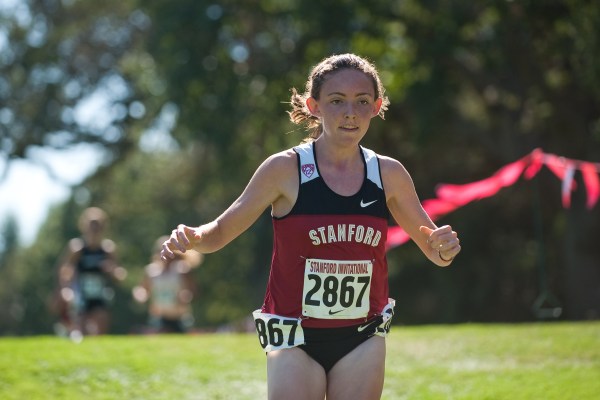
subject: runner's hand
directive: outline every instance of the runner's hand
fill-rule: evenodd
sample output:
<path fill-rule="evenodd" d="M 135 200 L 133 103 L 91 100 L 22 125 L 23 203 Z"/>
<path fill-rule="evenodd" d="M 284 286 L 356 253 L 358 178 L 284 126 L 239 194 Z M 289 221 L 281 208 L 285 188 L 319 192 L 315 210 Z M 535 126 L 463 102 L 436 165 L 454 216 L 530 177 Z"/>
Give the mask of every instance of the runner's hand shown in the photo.
<path fill-rule="evenodd" d="M 180 224 L 172 232 L 171 237 L 162 244 L 161 258 L 166 261 L 174 259 L 176 250 L 183 253 L 194 248 L 195 244 L 201 239 L 201 234 L 198 227 L 195 228 Z"/>
<path fill-rule="evenodd" d="M 452 230 L 451 226 L 445 225 L 434 230 L 425 226 L 420 226 L 420 231 L 428 236 L 427 242 L 431 248 L 438 251 L 441 258 L 446 261 L 450 261 L 461 251 L 460 241 L 456 232 Z"/>

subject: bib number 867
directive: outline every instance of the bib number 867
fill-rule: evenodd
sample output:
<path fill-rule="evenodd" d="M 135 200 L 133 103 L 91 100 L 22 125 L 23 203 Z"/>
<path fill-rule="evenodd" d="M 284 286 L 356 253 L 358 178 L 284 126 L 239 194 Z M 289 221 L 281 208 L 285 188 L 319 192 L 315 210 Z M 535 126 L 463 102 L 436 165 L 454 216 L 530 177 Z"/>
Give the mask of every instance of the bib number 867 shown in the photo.
<path fill-rule="evenodd" d="M 280 317 L 270 314 L 255 312 L 254 315 L 256 329 L 261 347 L 267 351 L 293 347 L 304 343 L 304 337 L 302 328 L 300 326 L 300 321 L 295 319 Z"/>

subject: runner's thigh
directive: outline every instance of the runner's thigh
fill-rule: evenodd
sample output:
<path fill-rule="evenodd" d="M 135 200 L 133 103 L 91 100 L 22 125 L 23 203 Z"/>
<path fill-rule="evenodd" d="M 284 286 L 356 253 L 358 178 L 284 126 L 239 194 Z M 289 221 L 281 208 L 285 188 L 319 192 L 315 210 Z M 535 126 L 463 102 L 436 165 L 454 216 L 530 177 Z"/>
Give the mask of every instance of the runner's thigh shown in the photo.
<path fill-rule="evenodd" d="M 380 399 L 383 387 L 385 368 L 385 356 L 386 350 L 384 338 L 377 336 L 373 336 L 352 351 L 337 362 L 327 375 L 327 400 L 334 400 L 351 399 L 356 400 L 367 399 Z"/>
<path fill-rule="evenodd" d="M 268 395 L 269 399 L 274 400 L 282 399 L 289 400 L 323 400 L 325 396 L 326 384 L 326 376 L 322 367 L 302 350 L 297 348 L 278 350 L 267 353 L 267 369 Z"/>

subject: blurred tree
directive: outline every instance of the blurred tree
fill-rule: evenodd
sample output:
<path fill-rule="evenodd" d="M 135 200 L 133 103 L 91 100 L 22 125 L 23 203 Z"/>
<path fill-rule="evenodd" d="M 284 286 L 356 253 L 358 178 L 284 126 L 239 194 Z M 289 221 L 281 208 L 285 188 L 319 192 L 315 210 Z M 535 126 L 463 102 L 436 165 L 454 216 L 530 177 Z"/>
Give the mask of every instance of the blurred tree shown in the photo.
<path fill-rule="evenodd" d="M 44 161 L 32 156 L 31 150 L 38 147 L 64 149 L 80 143 L 97 144 L 106 151 L 108 164 L 116 160 L 135 146 L 140 130 L 136 126 L 147 126 L 156 115 L 158 106 L 151 101 L 144 102 L 143 94 L 159 98 L 162 89 L 159 79 L 153 79 L 151 59 L 135 51 L 149 24 L 148 16 L 133 8 L 134 1 L 111 1 L 98 3 L 46 0 L 31 0 L 0 8 L 0 126 L 0 153 L 4 154 L 9 162 L 0 175 L 6 176 L 11 160 L 27 158 L 40 164 Z M 132 87 L 144 80 L 152 82 L 149 86 Z M 52 175 L 52 166 L 45 165 Z M 128 74 L 134 72 L 136 79 Z"/>
<path fill-rule="evenodd" d="M 410 135 L 407 141 L 413 153 L 402 151 L 422 195 L 432 196 L 435 182 L 467 183 L 490 175 L 499 167 L 522 156 L 537 147 L 568 157 L 591 160 L 600 160 L 600 108 L 597 82 L 600 72 L 593 60 L 598 51 L 598 28 L 593 22 L 598 16 L 599 6 L 588 1 L 522 2 L 492 1 L 484 4 L 456 1 L 394 2 L 391 11 L 405 27 L 405 35 L 414 53 L 413 66 L 417 77 L 410 86 L 404 102 L 406 119 L 400 123 Z M 577 307 L 568 307 L 567 319 L 597 314 L 600 304 L 594 290 L 580 291 L 581 285 L 566 286 L 563 282 L 600 282 L 600 271 L 588 261 L 584 267 L 578 251 L 568 249 L 592 236 L 599 223 L 599 210 L 586 211 L 581 201 L 573 204 L 573 210 L 563 210 L 560 205 L 560 183 L 549 173 L 538 177 L 542 202 L 537 206 L 528 184 L 520 184 L 486 201 L 485 206 L 473 205 L 443 219 L 440 223 L 449 222 L 462 233 L 465 250 L 456 264 L 456 273 L 447 275 L 455 289 L 450 297 L 451 309 L 461 309 L 459 320 L 526 320 L 532 318 L 530 308 L 540 290 L 537 280 L 538 248 L 544 243 L 545 261 L 551 288 L 568 305 L 572 299 L 579 299 Z M 407 305 L 406 312 L 413 318 L 430 321 L 453 317 L 445 314 L 442 297 L 437 296 L 438 308 L 432 307 L 429 316 Z M 417 296 L 402 296 L 403 288 L 409 288 L 404 275 L 400 275 L 398 295 L 411 304 Z M 565 225 L 564 220 L 574 213 L 587 215 L 577 224 Z M 543 216 L 542 232 L 536 233 L 535 212 Z M 432 292 L 447 293 L 437 282 Z M 432 287 L 432 282 L 423 280 L 422 287 Z M 391 139 L 386 149 L 394 152 Z M 407 269 L 420 268 L 416 263 Z"/>
<path fill-rule="evenodd" d="M 22 315 L 22 311 L 17 293 L 12 286 L 14 279 L 14 260 L 18 250 L 18 229 L 16 219 L 10 214 L 3 222 L 0 229 L 0 304 L 4 305 L 0 310 L 0 332 L 14 332 L 16 323 Z"/>
<path fill-rule="evenodd" d="M 18 227 L 16 219 L 14 215 L 10 215 L 1 223 L 0 244 L 0 270 L 2 270 L 4 265 L 8 263 L 10 259 L 18 248 Z"/>

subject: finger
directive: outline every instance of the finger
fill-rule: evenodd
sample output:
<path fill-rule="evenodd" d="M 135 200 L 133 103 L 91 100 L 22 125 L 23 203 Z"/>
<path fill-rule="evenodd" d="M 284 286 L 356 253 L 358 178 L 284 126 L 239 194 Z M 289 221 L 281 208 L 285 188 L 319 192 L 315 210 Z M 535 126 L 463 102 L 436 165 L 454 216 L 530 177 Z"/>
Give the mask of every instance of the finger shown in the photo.
<path fill-rule="evenodd" d="M 439 244 L 436 248 L 438 251 L 443 252 L 445 253 L 443 254 L 447 254 L 455 247 L 456 243 L 455 242 L 451 242 L 443 241 L 439 243 Z"/>
<path fill-rule="evenodd" d="M 187 252 L 187 246 L 183 243 L 182 242 L 182 238 L 181 240 L 179 235 L 169 241 L 172 246 L 170 246 L 171 250 L 177 250 L 183 253 Z M 189 242 L 188 240 L 188 244 L 189 246 Z"/>
<path fill-rule="evenodd" d="M 438 239 L 440 243 L 453 243 L 458 241 L 458 237 L 457 232 L 449 230 L 451 231 L 442 232 L 437 235 L 437 241 Z M 437 231 L 434 233 L 438 233 Z"/>
<path fill-rule="evenodd" d="M 420 226 L 419 231 L 426 235 L 427 235 L 427 244 L 432 246 L 433 248 L 433 236 L 434 230 L 426 226 Z"/>
<path fill-rule="evenodd" d="M 190 243 L 188 236 L 188 230 L 191 229 L 181 223 L 176 229 L 177 237 L 182 243 L 184 246 L 188 246 Z"/>
<path fill-rule="evenodd" d="M 452 232 L 452 229 L 450 225 L 444 225 L 440 227 L 439 226 L 436 230 L 440 235 L 450 233 Z"/>
<path fill-rule="evenodd" d="M 453 258 L 457 256 L 461 249 L 461 246 L 457 244 L 455 245 L 444 250 L 443 249 L 444 258 Z M 439 251 L 442 252 L 442 250 Z"/>
<path fill-rule="evenodd" d="M 167 241 L 163 243 L 161 253 L 161 259 L 165 260 L 163 261 L 168 261 L 174 258 L 174 254 L 168 246 L 168 242 Z"/>
<path fill-rule="evenodd" d="M 420 226 L 419 231 L 429 236 L 434 232 L 434 230 L 426 226 Z"/>

